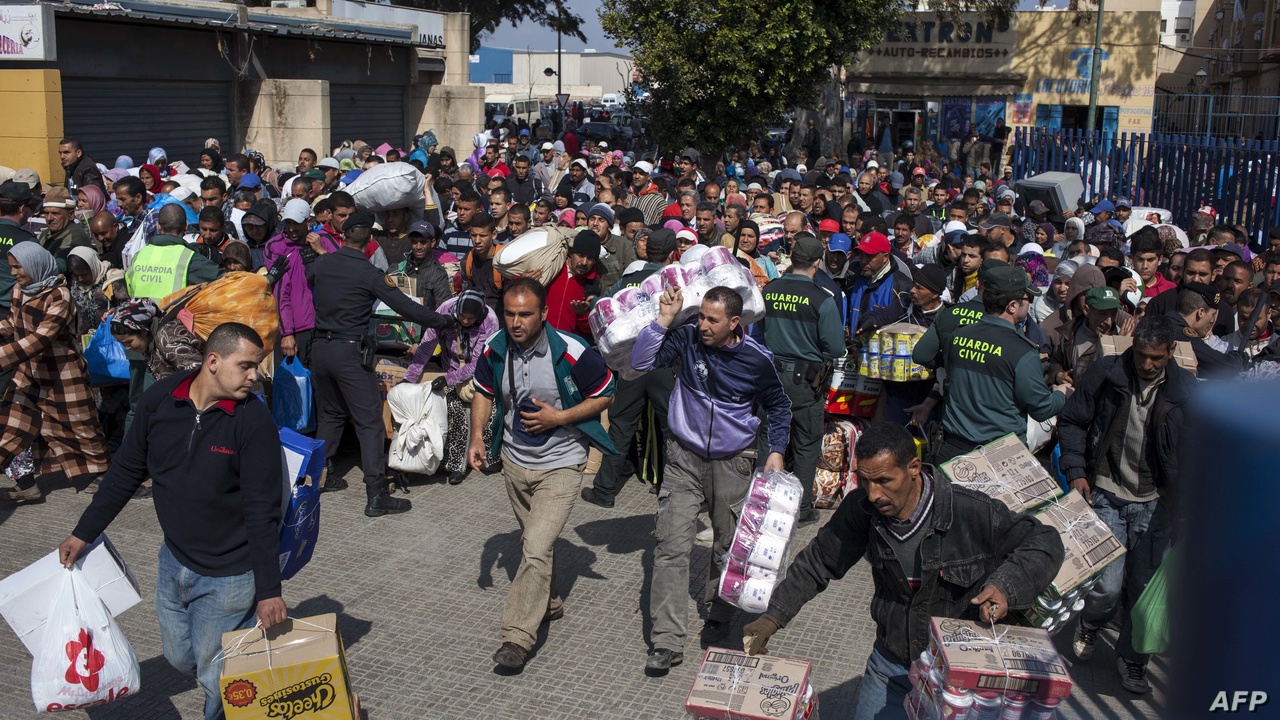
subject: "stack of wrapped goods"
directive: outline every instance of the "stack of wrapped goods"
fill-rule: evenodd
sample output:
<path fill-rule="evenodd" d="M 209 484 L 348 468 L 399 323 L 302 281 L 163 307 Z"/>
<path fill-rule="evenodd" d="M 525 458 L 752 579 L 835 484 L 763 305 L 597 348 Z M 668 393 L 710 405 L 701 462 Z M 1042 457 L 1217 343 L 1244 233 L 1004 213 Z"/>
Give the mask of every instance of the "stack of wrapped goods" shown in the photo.
<path fill-rule="evenodd" d="M 735 531 L 731 548 L 723 559 L 719 590 L 720 598 L 748 612 L 763 613 L 767 608 L 773 589 L 782 577 L 797 514 L 803 493 L 802 485 L 795 476 L 785 472 L 757 470 L 753 479 Z"/>
<path fill-rule="evenodd" d="M 944 464 L 940 468 L 953 483 L 985 494 L 1001 501 L 1013 511 L 1032 513 L 1042 522 L 1058 530 L 1066 552 L 1063 564 L 1051 585 L 1035 601 L 1031 610 L 1017 612 L 1011 618 L 1022 624 L 1044 629 L 1051 633 L 1059 632 L 1083 608 L 1085 596 L 1096 582 L 1101 571 L 1124 553 L 1124 547 L 1081 496 L 1074 490 L 1063 498 L 1061 488 L 1044 467 L 1014 435 L 1010 434 Z"/>
<path fill-rule="evenodd" d="M 658 317 L 660 297 L 666 289 L 677 287 L 682 290 L 683 305 L 675 324 L 681 324 L 697 316 L 704 294 L 713 287 L 726 286 L 738 292 L 743 298 L 742 324 L 756 323 L 764 317 L 765 308 L 763 296 L 751 273 L 734 258 L 728 248 L 696 246 L 684 254 L 679 263 L 667 266 L 648 278 L 637 287 L 623 289 L 613 297 L 598 299 L 588 318 L 600 352 L 609 367 L 627 380 L 635 379 L 640 374 L 630 368 L 630 355 L 639 331 Z"/>
<path fill-rule="evenodd" d="M 751 656 L 743 652 L 713 647 L 709 648 L 697 673 L 685 704 L 686 714 L 694 720 L 818 720 L 818 699 L 810 683 L 811 664 L 806 661 L 760 655 Z"/>
<path fill-rule="evenodd" d="M 843 419 L 829 418 L 825 421 L 822 448 L 815 473 L 814 489 L 815 507 L 825 509 L 837 506 L 846 493 L 857 488 L 857 464 L 854 448 L 859 437 L 866 426 L 866 421 L 859 419 Z"/>
<path fill-rule="evenodd" d="M 1070 694 L 1072 683 L 1064 662 L 1048 633 L 1041 629 L 1000 625 L 984 627 L 974 622 L 935 617 L 931 619 L 929 647 L 909 667 L 909 677 L 912 688 L 904 703 L 910 720 L 935 720 L 958 718 L 969 720 L 1051 720 L 1056 717 L 1058 705 Z"/>
<path fill-rule="evenodd" d="M 917 325 L 905 323 L 896 323 L 882 328 L 870 337 L 868 343 L 861 349 L 859 368 L 859 375 L 884 381 L 905 382 L 930 379 L 934 376 L 931 370 L 913 362 L 912 353 L 916 344 L 927 329 Z"/>
<path fill-rule="evenodd" d="M 1073 490 L 1064 497 L 1051 502 L 1035 516 L 1042 522 L 1058 530 L 1065 549 L 1065 557 L 1062 566 L 1049 588 L 1037 597 L 1031 610 L 1017 613 L 1019 621 L 1024 624 L 1045 629 L 1053 635 L 1064 627 L 1083 609 L 1085 596 L 1097 582 L 1103 569 L 1124 554 L 1125 548 L 1077 491 Z"/>

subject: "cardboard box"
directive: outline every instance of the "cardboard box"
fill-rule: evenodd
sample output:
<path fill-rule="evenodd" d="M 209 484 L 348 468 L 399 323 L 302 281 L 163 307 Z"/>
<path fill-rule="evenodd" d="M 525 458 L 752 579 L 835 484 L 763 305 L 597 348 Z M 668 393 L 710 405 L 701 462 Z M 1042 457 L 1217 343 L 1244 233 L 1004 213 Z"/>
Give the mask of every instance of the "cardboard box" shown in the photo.
<path fill-rule="evenodd" d="M 1117 355 L 1121 354 L 1132 346 L 1132 336 L 1107 335 L 1100 338 L 1101 354 L 1105 356 Z M 1178 341 L 1175 346 L 1174 359 L 1178 365 L 1194 374 L 1198 372 L 1198 365 L 1191 343 L 1184 341 Z"/>
<path fill-rule="evenodd" d="M 1035 516 L 1042 522 L 1058 530 L 1066 552 L 1063 564 L 1051 585 L 1052 593 L 1060 596 L 1068 593 L 1125 553 L 1125 548 L 1079 493 L 1073 489 L 1066 496 L 1047 505 Z"/>
<path fill-rule="evenodd" d="M 952 482 L 960 486 L 981 492 L 1003 502 L 1014 512 L 1027 512 L 1061 496 L 1063 491 L 1058 483 L 1015 435 L 1011 433 L 977 449 L 943 464 L 940 468 Z"/>
<path fill-rule="evenodd" d="M 421 303 L 417 290 L 417 278 L 402 274 L 389 275 L 395 283 L 396 287 L 401 290 L 404 294 L 416 300 Z"/>
<path fill-rule="evenodd" d="M 49 610 L 62 579 L 61 573 L 66 572 L 58 560 L 57 550 L 0 581 L 0 613 L 33 656 L 40 645 Z M 85 578 L 98 594 L 113 617 L 118 615 L 141 601 L 139 587 L 128 567 L 104 533 L 92 544 L 86 546 L 76 564 Z"/>
<path fill-rule="evenodd" d="M 698 717 L 716 720 L 795 720 L 805 709 L 804 696 L 811 668 L 808 662 L 762 655 L 750 656 L 741 651 L 712 647 L 707 650 L 685 703 L 686 711 Z"/>
<path fill-rule="evenodd" d="M 1064 661 L 1047 632 L 1043 629 L 1002 625 L 984 627 L 976 622 L 935 617 L 930 620 L 931 645 L 935 647 L 935 667 L 939 667 L 944 683 L 973 690 L 990 690 L 1021 693 L 1036 698 L 1065 698 L 1070 694 L 1072 682 Z"/>
<path fill-rule="evenodd" d="M 266 632 L 259 628 L 223 633 L 222 642 L 225 656 L 219 685 L 227 720 L 266 720 L 279 718 L 305 720 L 353 720 L 355 701 L 350 686 L 344 649 L 336 623 L 336 615 L 331 613 L 302 619 L 290 619 Z"/>
<path fill-rule="evenodd" d="M 387 435 L 390 439 L 392 432 L 392 420 L 389 407 L 386 402 L 386 396 L 390 388 L 402 381 L 407 370 L 410 360 L 402 358 L 394 358 L 378 355 L 374 370 L 379 379 L 381 396 L 383 403 L 383 409 L 382 413 Z"/>

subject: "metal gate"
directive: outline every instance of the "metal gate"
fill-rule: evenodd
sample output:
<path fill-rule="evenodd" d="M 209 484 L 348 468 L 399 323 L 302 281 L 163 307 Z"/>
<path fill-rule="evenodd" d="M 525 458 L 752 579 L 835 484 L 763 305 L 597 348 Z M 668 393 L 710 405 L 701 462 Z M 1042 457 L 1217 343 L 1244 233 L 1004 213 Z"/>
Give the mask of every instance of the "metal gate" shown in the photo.
<path fill-rule="evenodd" d="M 230 83 L 120 79 L 103 79 L 63 77 L 63 93 L 64 133 L 80 140 L 89 156 L 111 168 L 118 155 L 130 155 L 136 166 L 145 163 L 150 147 L 163 147 L 171 160 L 181 160 L 193 167 L 198 167 L 199 155 L 207 138 L 218 138 L 224 149 L 232 146 L 232 87 Z"/>
<path fill-rule="evenodd" d="M 344 140 L 361 140 L 376 147 L 385 142 L 409 150 L 405 135 L 405 108 L 406 86 L 330 84 L 330 117 L 331 147 L 336 147 Z"/>

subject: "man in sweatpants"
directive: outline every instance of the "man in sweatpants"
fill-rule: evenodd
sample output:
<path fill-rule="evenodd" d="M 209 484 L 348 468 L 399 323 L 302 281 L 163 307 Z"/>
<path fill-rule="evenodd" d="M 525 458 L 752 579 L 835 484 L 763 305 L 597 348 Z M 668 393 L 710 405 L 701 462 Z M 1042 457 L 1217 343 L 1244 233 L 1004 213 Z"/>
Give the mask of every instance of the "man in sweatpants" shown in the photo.
<path fill-rule="evenodd" d="M 669 436 L 666 441 L 666 469 L 659 495 L 657 538 L 650 602 L 652 648 L 646 662 L 646 674 L 662 675 L 683 661 L 689 581 L 689 562 L 699 508 L 706 503 L 714 534 L 705 597 L 709 610 L 700 641 L 708 645 L 724 641 L 730 631 L 735 608 L 717 596 L 720 560 L 731 544 L 736 522 L 756 465 L 755 439 L 760 422 L 752 410 L 757 402 L 767 413 L 769 454 L 763 467 L 782 471 L 791 420 L 791 404 L 774 367 L 772 353 L 742 332 L 742 297 L 734 290 L 720 285 L 705 293 L 696 323 L 672 327 L 684 301 L 680 290 L 672 287 L 661 296 L 659 318 L 641 331 L 632 352 L 631 365 L 640 372 L 678 364 L 678 372 L 668 411 Z"/>

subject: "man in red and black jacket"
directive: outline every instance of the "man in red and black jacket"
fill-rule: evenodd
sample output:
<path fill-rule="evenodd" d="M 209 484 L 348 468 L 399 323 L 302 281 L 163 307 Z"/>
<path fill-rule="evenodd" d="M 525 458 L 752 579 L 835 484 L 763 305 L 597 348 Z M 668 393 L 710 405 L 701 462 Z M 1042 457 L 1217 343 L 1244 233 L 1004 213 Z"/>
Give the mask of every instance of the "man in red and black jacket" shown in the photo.
<path fill-rule="evenodd" d="M 252 391 L 265 350 L 255 330 L 235 322 L 217 327 L 208 337 L 203 364 L 196 373 L 177 374 L 156 383 L 140 399 L 134 421 L 89 507 L 59 549 L 60 561 L 69 568 L 87 544 L 93 542 L 116 517 L 148 475 L 152 478 L 155 508 L 164 537 L 160 553 L 155 600 L 165 656 L 176 669 L 196 677 L 205 692 L 205 719 L 223 716 L 219 691 L 221 634 L 251 626 L 257 621 L 266 629 L 286 619 L 286 607 L 281 595 L 278 553 L 282 497 L 281 443 L 270 410 Z"/>

